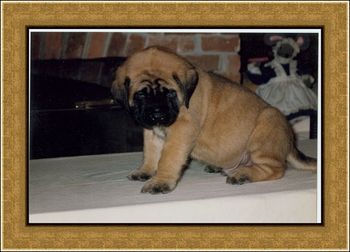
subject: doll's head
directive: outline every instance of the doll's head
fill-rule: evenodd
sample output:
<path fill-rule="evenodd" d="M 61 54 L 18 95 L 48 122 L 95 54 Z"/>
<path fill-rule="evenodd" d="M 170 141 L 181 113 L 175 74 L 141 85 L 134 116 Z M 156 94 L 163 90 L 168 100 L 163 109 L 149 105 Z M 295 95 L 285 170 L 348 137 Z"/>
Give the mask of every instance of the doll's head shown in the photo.
<path fill-rule="evenodd" d="M 303 35 L 298 35 L 294 38 L 291 36 L 287 36 L 279 34 L 266 34 L 264 38 L 264 40 L 267 45 L 271 45 L 275 60 L 282 64 L 287 64 L 291 62 L 298 54 L 301 50 L 306 50 L 309 45 L 309 41 L 307 37 Z"/>

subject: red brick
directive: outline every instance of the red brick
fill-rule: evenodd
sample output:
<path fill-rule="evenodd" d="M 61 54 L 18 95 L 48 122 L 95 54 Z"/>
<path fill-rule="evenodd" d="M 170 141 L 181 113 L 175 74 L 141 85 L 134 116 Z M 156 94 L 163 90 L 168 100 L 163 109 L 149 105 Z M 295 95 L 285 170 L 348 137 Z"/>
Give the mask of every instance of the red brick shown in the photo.
<path fill-rule="evenodd" d="M 223 68 L 219 70 L 221 74 L 230 79 L 234 81 L 239 82 L 240 80 L 240 56 L 238 55 L 227 55 L 225 60 L 224 61 L 226 64 L 221 67 Z"/>
<path fill-rule="evenodd" d="M 182 34 L 184 33 L 175 34 L 171 33 L 173 34 L 155 34 L 150 36 L 149 39 L 149 46 L 157 45 L 160 46 L 168 48 L 175 52 L 181 53 L 190 52 L 194 50 L 194 35 Z"/>
<path fill-rule="evenodd" d="M 45 39 L 44 58 L 47 59 L 56 59 L 60 58 L 61 48 L 61 40 L 62 34 L 60 33 L 52 32 L 45 34 Z"/>
<path fill-rule="evenodd" d="M 145 39 L 142 35 L 136 34 L 130 34 L 129 37 L 127 44 L 126 53 L 128 55 L 130 55 L 135 52 L 144 48 L 145 46 Z"/>
<path fill-rule="evenodd" d="M 39 59 L 40 55 L 40 48 L 41 44 L 40 35 L 39 33 L 31 33 L 31 59 Z"/>
<path fill-rule="evenodd" d="M 222 36 L 224 35 L 208 35 L 210 36 L 203 35 L 202 38 L 202 50 L 205 51 L 226 52 L 235 52 L 239 47 L 239 38 L 237 35 L 227 36 L 229 35 Z"/>
<path fill-rule="evenodd" d="M 65 52 L 64 58 L 81 58 L 84 47 L 86 40 L 86 33 L 70 33 L 68 38 L 66 51 Z"/>
<path fill-rule="evenodd" d="M 114 33 L 112 36 L 110 44 L 107 52 L 107 56 L 111 57 L 112 56 L 126 56 L 124 52 L 124 50 L 126 42 L 126 38 L 127 38 L 126 34 L 122 33 Z"/>
<path fill-rule="evenodd" d="M 103 49 L 105 45 L 107 33 L 93 33 L 92 32 L 91 37 L 90 45 L 88 53 L 87 58 L 96 58 L 103 57 Z"/>
<path fill-rule="evenodd" d="M 207 71 L 211 71 L 218 70 L 219 58 L 219 56 L 217 55 L 203 55 L 199 56 L 187 56 L 186 58 L 192 63 L 197 66 L 198 66 Z"/>
<path fill-rule="evenodd" d="M 149 35 L 149 41 L 148 46 L 159 46 L 167 48 L 175 52 L 176 52 L 177 48 L 178 41 L 177 40 L 177 36 L 170 35 L 156 34 L 153 34 Z"/>
<path fill-rule="evenodd" d="M 227 63 L 226 71 L 236 74 L 239 73 L 241 64 L 240 61 L 240 57 L 237 53 L 237 55 L 231 55 L 227 56 L 227 60 L 228 64 Z"/>
<path fill-rule="evenodd" d="M 178 35 L 179 39 L 178 40 L 177 52 L 180 53 L 186 53 L 191 52 L 193 51 L 195 47 L 194 42 L 194 35 L 190 35 L 184 34 L 186 35 Z"/>

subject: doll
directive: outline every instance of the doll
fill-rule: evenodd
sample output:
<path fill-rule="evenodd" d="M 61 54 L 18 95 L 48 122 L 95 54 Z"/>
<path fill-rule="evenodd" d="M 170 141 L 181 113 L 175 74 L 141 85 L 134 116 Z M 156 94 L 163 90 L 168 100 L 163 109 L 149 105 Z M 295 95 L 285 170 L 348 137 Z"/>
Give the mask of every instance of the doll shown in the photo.
<path fill-rule="evenodd" d="M 281 110 L 281 112 L 287 115 L 303 110 L 317 110 L 317 95 L 304 83 L 313 83 L 314 79 L 311 75 L 302 73 L 297 67 L 297 62 L 295 58 L 299 53 L 301 49 L 304 49 L 308 46 L 307 41 L 304 36 L 299 36 L 295 39 L 278 35 L 267 35 L 265 38 L 266 43 L 273 46 L 272 50 L 274 59 L 266 63 L 261 63 L 259 67 L 256 63 L 248 63 L 248 78 L 254 83 L 258 85 L 256 89 L 256 94 L 273 106 Z"/>

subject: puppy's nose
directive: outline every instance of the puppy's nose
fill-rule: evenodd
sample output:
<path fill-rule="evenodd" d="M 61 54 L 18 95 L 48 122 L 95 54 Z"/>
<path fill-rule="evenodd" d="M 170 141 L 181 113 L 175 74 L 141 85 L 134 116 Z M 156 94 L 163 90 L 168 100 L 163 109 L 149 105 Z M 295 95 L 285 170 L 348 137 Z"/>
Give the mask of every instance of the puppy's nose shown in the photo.
<path fill-rule="evenodd" d="M 166 116 L 166 114 L 159 109 L 154 109 L 154 110 L 150 115 L 150 119 L 154 122 L 160 122 L 164 120 Z"/>
<path fill-rule="evenodd" d="M 165 114 L 160 112 L 156 112 L 155 114 L 154 112 L 152 117 L 155 119 L 163 119 L 165 115 Z"/>

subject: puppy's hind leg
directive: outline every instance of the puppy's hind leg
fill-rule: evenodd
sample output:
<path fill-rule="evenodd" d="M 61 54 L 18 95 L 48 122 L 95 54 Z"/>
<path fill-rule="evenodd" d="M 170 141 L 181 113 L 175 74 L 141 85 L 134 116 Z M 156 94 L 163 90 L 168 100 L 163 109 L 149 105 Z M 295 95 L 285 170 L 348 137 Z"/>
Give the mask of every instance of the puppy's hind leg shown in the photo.
<path fill-rule="evenodd" d="M 259 163 L 253 163 L 248 166 L 242 166 L 244 165 L 238 167 L 233 171 L 227 175 L 226 183 L 233 184 L 243 184 L 249 182 L 254 182 L 261 181 L 278 179 L 282 177 L 284 173 L 284 164 L 267 156 L 259 160 L 255 160 L 255 162 L 261 162 Z"/>
<path fill-rule="evenodd" d="M 241 164 L 235 169 L 228 174 L 227 183 L 234 184 L 242 184 L 246 182 L 254 182 L 278 179 L 283 176 L 286 166 L 286 158 L 292 146 L 292 134 L 288 124 L 280 112 L 273 108 L 269 107 L 262 111 L 257 120 L 256 126 L 251 135 L 247 145 L 247 151 L 249 158 L 246 162 Z"/>

